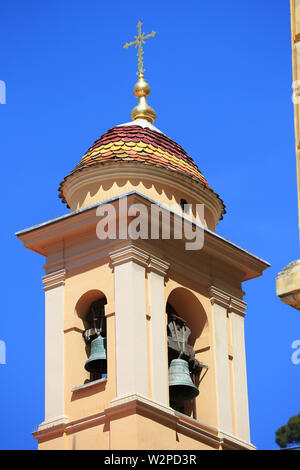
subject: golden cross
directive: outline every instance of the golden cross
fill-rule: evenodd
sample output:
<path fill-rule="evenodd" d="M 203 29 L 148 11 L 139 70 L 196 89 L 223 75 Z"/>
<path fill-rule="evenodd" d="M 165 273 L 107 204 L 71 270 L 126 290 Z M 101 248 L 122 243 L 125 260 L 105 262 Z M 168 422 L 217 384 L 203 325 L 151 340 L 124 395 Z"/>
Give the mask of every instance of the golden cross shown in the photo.
<path fill-rule="evenodd" d="M 136 40 L 129 43 L 127 43 L 123 46 L 126 50 L 129 46 L 135 45 L 135 47 L 138 47 L 137 58 L 138 56 L 138 70 L 137 75 L 142 74 L 146 71 L 143 68 L 143 55 L 144 53 L 142 45 L 145 44 L 145 40 L 156 35 L 156 32 L 152 31 L 149 35 L 144 35 L 146 34 L 141 32 L 141 28 L 142 24 L 140 21 L 137 25 L 138 31 L 138 36 L 134 36 Z"/>

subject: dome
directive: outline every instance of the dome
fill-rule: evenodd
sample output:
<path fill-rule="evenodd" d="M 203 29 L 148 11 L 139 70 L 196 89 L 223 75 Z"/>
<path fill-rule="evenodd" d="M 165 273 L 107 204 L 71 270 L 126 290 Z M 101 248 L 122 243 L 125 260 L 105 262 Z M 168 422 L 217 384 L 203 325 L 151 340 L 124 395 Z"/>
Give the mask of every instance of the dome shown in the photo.
<path fill-rule="evenodd" d="M 183 148 L 160 131 L 150 123 L 143 119 L 138 119 L 129 123 L 117 126 L 112 128 L 102 135 L 88 150 L 81 159 L 79 163 L 74 169 L 61 183 L 59 189 L 59 196 L 63 202 L 67 203 L 64 193 L 64 185 L 69 178 L 84 170 L 89 168 L 112 163 L 128 164 L 130 162 L 162 168 L 186 177 L 199 184 L 210 192 L 218 199 L 221 204 L 220 219 L 225 211 L 225 206 L 216 193 L 211 189 L 206 180 L 191 157 L 187 154 Z"/>

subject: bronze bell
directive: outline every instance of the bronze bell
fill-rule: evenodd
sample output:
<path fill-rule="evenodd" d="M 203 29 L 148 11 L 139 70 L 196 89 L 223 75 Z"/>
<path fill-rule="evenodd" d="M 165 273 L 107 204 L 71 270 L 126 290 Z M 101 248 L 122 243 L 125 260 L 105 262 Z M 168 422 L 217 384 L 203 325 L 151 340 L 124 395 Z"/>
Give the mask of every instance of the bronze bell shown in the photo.
<path fill-rule="evenodd" d="M 85 369 L 92 373 L 107 373 L 107 361 L 105 345 L 106 339 L 100 336 L 96 337 L 91 343 L 91 353 L 89 358 L 85 364 Z"/>
<path fill-rule="evenodd" d="M 199 390 L 193 382 L 190 375 L 188 362 L 182 359 L 173 359 L 169 367 L 169 381 L 170 401 L 177 402 L 179 401 L 190 400 L 194 398 L 199 395 Z"/>

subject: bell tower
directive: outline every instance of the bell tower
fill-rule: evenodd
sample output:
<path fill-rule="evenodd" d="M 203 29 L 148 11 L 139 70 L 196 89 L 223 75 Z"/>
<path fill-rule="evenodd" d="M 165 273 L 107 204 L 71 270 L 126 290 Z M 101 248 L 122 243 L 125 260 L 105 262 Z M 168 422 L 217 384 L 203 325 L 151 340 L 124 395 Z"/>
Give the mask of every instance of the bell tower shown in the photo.
<path fill-rule="evenodd" d="M 45 419 L 34 433 L 40 449 L 138 449 L 155 450 L 254 449 L 250 439 L 244 333 L 245 301 L 241 283 L 259 276 L 270 265 L 218 235 L 214 229 L 225 213 L 225 206 L 220 198 L 211 188 L 193 160 L 181 147 L 153 125 L 157 114 L 146 102 L 151 90 L 144 77 L 142 44 L 156 33 L 144 35 L 139 22 L 137 39 L 133 42 L 138 49 L 139 64 L 138 79 L 133 91 L 139 102 L 132 112 L 132 122 L 115 126 L 100 137 L 89 149 L 75 168 L 60 184 L 59 196 L 70 210 L 66 215 L 17 233 L 25 247 L 46 257 L 44 283 L 45 298 Z"/>

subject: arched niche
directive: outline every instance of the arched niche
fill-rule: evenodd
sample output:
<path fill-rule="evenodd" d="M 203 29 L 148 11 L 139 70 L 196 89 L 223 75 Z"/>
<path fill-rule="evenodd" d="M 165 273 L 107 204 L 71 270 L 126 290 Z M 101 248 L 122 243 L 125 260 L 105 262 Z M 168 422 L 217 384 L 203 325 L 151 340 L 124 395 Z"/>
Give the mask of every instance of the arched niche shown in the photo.
<path fill-rule="evenodd" d="M 176 287 L 169 295 L 167 301 L 167 305 L 169 304 L 177 313 L 179 317 L 183 318 L 190 329 L 191 333 L 189 340 L 189 345 L 195 346 L 196 341 L 204 332 L 208 327 L 208 320 L 207 315 L 204 308 L 202 304 L 193 292 L 186 288 L 182 287 Z"/>
<path fill-rule="evenodd" d="M 107 349 L 106 327 L 105 306 L 108 303 L 105 295 L 101 290 L 93 289 L 83 294 L 76 303 L 75 310 L 77 315 L 82 321 L 84 330 L 82 343 L 86 353 L 86 359 L 90 358 L 91 352 L 93 349 L 92 343 L 99 335 L 103 337 L 103 345 L 105 345 L 105 349 Z M 88 369 L 90 373 L 90 378 L 88 382 L 96 380 L 107 376 L 106 369 L 99 371 Z M 96 312 L 100 312 L 101 318 L 99 316 L 97 322 L 100 318 L 100 323 L 93 321 Z M 98 362 L 93 360 L 90 363 L 94 364 Z M 86 361 L 81 367 L 87 366 Z M 101 362 L 106 364 L 106 358 L 105 360 Z M 97 330 L 100 325 L 102 329 Z"/>
<path fill-rule="evenodd" d="M 92 303 L 97 301 L 102 300 L 104 305 L 108 304 L 107 303 L 107 300 L 105 295 L 102 291 L 95 289 L 88 291 L 81 296 L 77 302 L 75 308 L 76 313 L 78 317 L 82 320 L 84 328 L 88 327 L 86 319 L 88 313 L 91 305 Z"/>
<path fill-rule="evenodd" d="M 171 292 L 168 297 L 166 305 L 166 313 L 168 317 L 168 326 L 167 330 L 168 338 L 168 363 L 170 368 L 172 360 L 180 357 L 176 352 L 176 346 L 174 347 L 171 331 L 172 326 L 170 326 L 174 320 L 174 315 L 183 320 L 186 325 L 190 330 L 190 335 L 188 339 L 188 349 L 183 349 L 184 353 L 181 358 L 188 361 L 193 357 L 198 361 L 198 371 L 193 373 L 193 368 L 190 368 L 191 378 L 199 390 L 201 369 L 199 369 L 199 363 L 201 363 L 201 358 L 197 351 L 201 335 L 206 333 L 208 326 L 208 319 L 203 305 L 194 293 L 188 289 L 183 287 L 176 287 Z M 197 419 L 197 410 L 196 399 L 176 402 L 172 402 L 170 397 L 170 406 L 176 410 Z M 171 339 L 169 336 L 171 333 Z"/>

